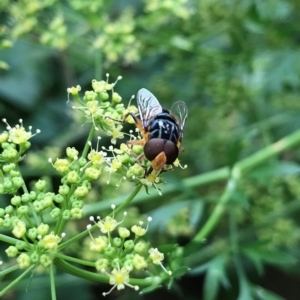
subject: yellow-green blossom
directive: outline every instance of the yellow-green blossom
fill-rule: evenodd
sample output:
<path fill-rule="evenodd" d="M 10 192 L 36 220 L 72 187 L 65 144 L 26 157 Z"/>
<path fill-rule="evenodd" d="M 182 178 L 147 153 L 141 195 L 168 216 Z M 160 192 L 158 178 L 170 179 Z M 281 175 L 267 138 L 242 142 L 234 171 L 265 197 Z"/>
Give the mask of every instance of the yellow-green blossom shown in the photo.
<path fill-rule="evenodd" d="M 21 221 L 18 221 L 14 227 L 12 231 L 12 232 L 15 237 L 19 238 L 23 237 L 26 232 L 26 226 L 25 222 Z"/>

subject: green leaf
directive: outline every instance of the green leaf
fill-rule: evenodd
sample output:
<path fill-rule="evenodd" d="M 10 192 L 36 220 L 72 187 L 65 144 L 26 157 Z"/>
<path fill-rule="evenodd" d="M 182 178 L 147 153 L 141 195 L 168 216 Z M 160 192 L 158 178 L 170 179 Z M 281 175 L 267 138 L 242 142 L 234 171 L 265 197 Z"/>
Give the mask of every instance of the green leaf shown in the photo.
<path fill-rule="evenodd" d="M 257 299 L 262 300 L 283 300 L 285 299 L 276 294 L 271 292 L 271 291 L 265 289 L 260 286 L 253 285 L 252 288 L 252 292 L 254 296 L 256 296 Z"/>
<path fill-rule="evenodd" d="M 263 263 L 267 263 L 275 265 L 283 265 L 287 266 L 289 265 L 293 265 L 297 262 L 296 258 L 291 255 L 290 254 L 273 249 L 269 251 L 264 248 L 263 247 L 254 245 L 256 246 L 249 247 L 247 248 L 243 248 L 242 251 L 253 263 L 257 269 L 258 273 L 262 273 L 263 269 Z"/>
<path fill-rule="evenodd" d="M 184 276 L 190 269 L 189 267 L 184 266 L 182 267 L 181 267 L 177 269 L 173 272 L 172 273 L 172 277 L 176 278 Z"/>
<path fill-rule="evenodd" d="M 240 291 L 237 299 L 240 300 L 254 300 L 253 296 L 252 298 L 251 287 L 247 279 L 243 277 L 241 278 L 239 278 L 240 287 Z"/>
<path fill-rule="evenodd" d="M 140 294 L 144 294 L 149 293 L 159 288 L 160 287 L 162 286 L 159 284 L 154 284 L 152 285 L 141 290 L 140 289 Z"/>
<path fill-rule="evenodd" d="M 204 300 L 212 300 L 216 299 L 217 295 L 220 285 L 221 283 L 224 287 L 228 287 L 230 284 L 228 280 L 227 276 L 225 272 L 225 266 L 228 256 L 223 254 L 216 257 L 212 260 L 210 262 L 208 266 L 207 271 L 204 282 Z"/>

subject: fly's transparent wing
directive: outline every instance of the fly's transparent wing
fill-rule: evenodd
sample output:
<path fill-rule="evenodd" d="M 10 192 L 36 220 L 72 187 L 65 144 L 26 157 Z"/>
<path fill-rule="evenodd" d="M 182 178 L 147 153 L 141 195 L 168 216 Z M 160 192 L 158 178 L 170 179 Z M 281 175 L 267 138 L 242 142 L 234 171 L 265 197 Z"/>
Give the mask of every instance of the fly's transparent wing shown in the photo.
<path fill-rule="evenodd" d="M 170 111 L 172 115 L 176 118 L 176 120 L 178 123 L 180 131 L 180 141 L 183 137 L 183 132 L 185 124 L 188 114 L 188 109 L 186 105 L 183 101 L 178 101 L 174 103 L 173 104 Z"/>
<path fill-rule="evenodd" d="M 143 127 L 146 129 L 155 116 L 162 112 L 162 108 L 160 104 L 154 95 L 146 89 L 144 88 L 143 88 L 138 91 L 137 96 L 137 102 L 140 118 L 142 122 Z"/>

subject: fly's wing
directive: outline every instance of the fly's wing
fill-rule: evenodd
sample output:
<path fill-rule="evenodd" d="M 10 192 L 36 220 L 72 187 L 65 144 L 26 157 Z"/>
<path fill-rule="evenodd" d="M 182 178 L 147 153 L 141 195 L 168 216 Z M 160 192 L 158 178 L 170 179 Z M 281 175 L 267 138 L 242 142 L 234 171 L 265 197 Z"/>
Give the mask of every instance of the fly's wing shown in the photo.
<path fill-rule="evenodd" d="M 142 124 L 144 128 L 147 128 L 148 126 L 155 116 L 162 112 L 162 108 L 160 104 L 154 95 L 146 89 L 144 88 L 143 88 L 138 91 L 137 96 L 137 103 L 140 117 Z"/>
<path fill-rule="evenodd" d="M 182 140 L 183 136 L 183 132 L 185 124 L 188 114 L 188 109 L 186 105 L 183 101 L 178 101 L 174 103 L 173 104 L 170 110 L 171 114 L 175 117 L 177 122 L 179 126 L 180 132 L 180 140 Z"/>

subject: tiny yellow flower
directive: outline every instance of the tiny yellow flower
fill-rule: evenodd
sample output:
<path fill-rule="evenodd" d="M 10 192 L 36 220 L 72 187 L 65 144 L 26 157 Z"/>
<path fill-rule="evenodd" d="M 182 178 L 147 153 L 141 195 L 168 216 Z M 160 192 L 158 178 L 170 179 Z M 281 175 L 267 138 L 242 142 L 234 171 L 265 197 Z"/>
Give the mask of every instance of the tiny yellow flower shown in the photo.
<path fill-rule="evenodd" d="M 155 264 L 160 265 L 164 258 L 164 254 L 160 252 L 159 252 L 157 248 L 150 248 L 149 251 L 150 256 L 149 257 L 152 261 Z"/>
<path fill-rule="evenodd" d="M 108 244 L 108 240 L 106 236 L 100 236 L 90 241 L 89 248 L 92 251 L 100 252 L 104 250 L 107 246 Z"/>
<path fill-rule="evenodd" d="M 103 221 L 101 220 L 97 222 L 98 227 L 100 228 L 101 232 L 105 234 L 106 233 L 111 232 L 115 229 L 118 224 L 118 222 L 116 220 L 109 216 L 107 216 Z"/>
<path fill-rule="evenodd" d="M 25 222 L 21 221 L 18 221 L 14 227 L 12 231 L 13 235 L 18 238 L 20 238 L 24 236 L 26 232 L 26 226 Z"/>
<path fill-rule="evenodd" d="M 17 261 L 18 264 L 20 269 L 25 269 L 29 267 L 30 265 L 30 258 L 28 254 L 26 253 L 22 253 L 18 256 Z"/>
<path fill-rule="evenodd" d="M 44 236 L 40 243 L 45 249 L 52 250 L 56 249 L 58 245 L 61 240 L 61 237 L 58 236 L 53 233 L 55 232 L 51 232 L 50 234 Z"/>
<path fill-rule="evenodd" d="M 55 163 L 53 165 L 55 169 L 59 172 L 63 173 L 67 172 L 71 163 L 70 164 L 69 160 L 65 159 L 57 159 Z"/>
<path fill-rule="evenodd" d="M 139 288 L 138 286 L 134 286 L 130 284 L 129 283 L 129 271 L 128 269 L 123 267 L 121 269 L 118 265 L 118 268 L 114 268 L 111 273 L 111 274 L 106 273 L 109 277 L 109 283 L 114 286 L 108 291 L 110 292 L 103 293 L 103 296 L 105 296 L 112 292 L 116 287 L 118 289 L 116 290 L 121 290 L 125 288 L 125 286 L 131 287 L 137 291 Z"/>

